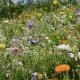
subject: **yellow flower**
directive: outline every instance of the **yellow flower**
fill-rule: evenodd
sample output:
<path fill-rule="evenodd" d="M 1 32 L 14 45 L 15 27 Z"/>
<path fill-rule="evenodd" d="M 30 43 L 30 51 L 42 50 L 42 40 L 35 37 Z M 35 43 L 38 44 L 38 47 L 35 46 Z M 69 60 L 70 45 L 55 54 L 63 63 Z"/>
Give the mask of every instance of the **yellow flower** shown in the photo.
<path fill-rule="evenodd" d="M 5 44 L 0 44 L 0 48 L 5 48 Z"/>
<path fill-rule="evenodd" d="M 43 79 L 43 76 L 40 72 L 38 75 L 38 79 L 41 80 Z"/>
<path fill-rule="evenodd" d="M 53 2 L 54 5 L 57 5 L 59 3 L 57 2 L 59 1 L 55 0 Z"/>
<path fill-rule="evenodd" d="M 64 12 L 60 12 L 61 15 L 64 15 Z"/>

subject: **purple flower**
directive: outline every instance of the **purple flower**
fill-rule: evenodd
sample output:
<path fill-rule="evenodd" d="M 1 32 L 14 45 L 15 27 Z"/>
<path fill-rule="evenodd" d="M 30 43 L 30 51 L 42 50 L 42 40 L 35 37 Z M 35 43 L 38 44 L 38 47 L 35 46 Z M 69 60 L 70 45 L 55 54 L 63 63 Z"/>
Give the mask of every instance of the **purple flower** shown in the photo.
<path fill-rule="evenodd" d="M 40 41 L 41 40 L 29 39 L 27 40 L 33 45 L 37 45 Z"/>
<path fill-rule="evenodd" d="M 28 26 L 30 29 L 34 26 L 33 25 L 32 23 L 29 23 Z"/>
<path fill-rule="evenodd" d="M 35 71 L 32 75 L 32 80 L 38 80 L 38 77 L 36 72 Z"/>

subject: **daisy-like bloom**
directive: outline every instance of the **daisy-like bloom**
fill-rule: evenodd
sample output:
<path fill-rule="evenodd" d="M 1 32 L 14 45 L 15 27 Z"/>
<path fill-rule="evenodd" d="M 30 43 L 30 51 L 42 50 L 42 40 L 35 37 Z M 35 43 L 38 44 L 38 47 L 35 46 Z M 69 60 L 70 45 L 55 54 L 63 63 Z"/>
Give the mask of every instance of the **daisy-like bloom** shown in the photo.
<path fill-rule="evenodd" d="M 66 44 L 68 45 L 64 44 L 61 44 L 57 46 L 57 48 L 63 50 L 72 51 L 72 47 L 71 49 L 70 45 Z"/>
<path fill-rule="evenodd" d="M 5 44 L 0 44 L 0 48 L 5 48 Z"/>
<path fill-rule="evenodd" d="M 60 73 L 66 72 L 70 70 L 70 66 L 67 64 L 59 64 L 61 65 L 56 66 L 54 70 L 55 72 Z"/>

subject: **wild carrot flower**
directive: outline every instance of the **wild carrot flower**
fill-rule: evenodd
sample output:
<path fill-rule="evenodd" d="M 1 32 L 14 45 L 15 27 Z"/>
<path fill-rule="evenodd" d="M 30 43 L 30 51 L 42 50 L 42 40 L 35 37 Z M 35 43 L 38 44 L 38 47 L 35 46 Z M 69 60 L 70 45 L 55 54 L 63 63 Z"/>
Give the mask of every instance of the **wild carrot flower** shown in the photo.
<path fill-rule="evenodd" d="M 65 72 L 70 70 L 70 66 L 67 64 L 59 64 L 61 65 L 56 66 L 54 70 L 55 72 L 60 73 Z"/>

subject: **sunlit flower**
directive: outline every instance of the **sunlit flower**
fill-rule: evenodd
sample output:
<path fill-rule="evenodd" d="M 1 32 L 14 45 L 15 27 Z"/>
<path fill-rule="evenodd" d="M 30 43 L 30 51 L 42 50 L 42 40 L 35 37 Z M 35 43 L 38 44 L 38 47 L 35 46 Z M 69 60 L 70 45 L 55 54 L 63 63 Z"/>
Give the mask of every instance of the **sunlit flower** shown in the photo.
<path fill-rule="evenodd" d="M 60 73 L 65 72 L 70 70 L 70 66 L 67 64 L 59 64 L 61 65 L 56 66 L 54 70 L 55 72 Z"/>

